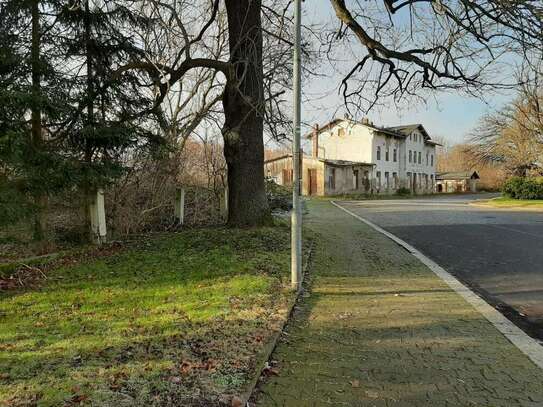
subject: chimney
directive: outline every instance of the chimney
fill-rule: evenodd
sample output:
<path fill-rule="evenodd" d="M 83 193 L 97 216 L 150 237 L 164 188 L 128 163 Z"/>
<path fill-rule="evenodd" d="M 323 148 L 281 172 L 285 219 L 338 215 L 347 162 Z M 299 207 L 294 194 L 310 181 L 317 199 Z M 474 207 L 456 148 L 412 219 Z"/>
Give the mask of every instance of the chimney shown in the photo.
<path fill-rule="evenodd" d="M 312 155 L 314 158 L 318 158 L 318 152 L 319 144 L 318 140 L 319 136 L 319 125 L 317 124 L 315 124 L 313 132 L 312 141 Z"/>
<path fill-rule="evenodd" d="M 365 117 L 362 120 L 362 124 L 366 125 L 370 125 L 370 121 L 369 118 Z"/>

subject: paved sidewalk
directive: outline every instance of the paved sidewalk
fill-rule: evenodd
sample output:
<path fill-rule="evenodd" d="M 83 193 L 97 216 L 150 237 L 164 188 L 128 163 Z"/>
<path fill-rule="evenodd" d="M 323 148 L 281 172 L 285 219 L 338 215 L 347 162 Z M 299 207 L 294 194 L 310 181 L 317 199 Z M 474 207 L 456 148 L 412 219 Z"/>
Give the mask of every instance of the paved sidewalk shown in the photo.
<path fill-rule="evenodd" d="M 277 361 L 276 374 L 269 377 L 258 395 L 257 406 L 410 406 L 414 407 L 467 406 L 504 407 L 529 406 L 543 406 L 543 372 L 516 348 L 474 309 L 409 253 L 385 237 L 325 201 L 309 202 L 308 226 L 319 234 L 312 273 L 312 290 L 296 313 L 272 358 Z"/>

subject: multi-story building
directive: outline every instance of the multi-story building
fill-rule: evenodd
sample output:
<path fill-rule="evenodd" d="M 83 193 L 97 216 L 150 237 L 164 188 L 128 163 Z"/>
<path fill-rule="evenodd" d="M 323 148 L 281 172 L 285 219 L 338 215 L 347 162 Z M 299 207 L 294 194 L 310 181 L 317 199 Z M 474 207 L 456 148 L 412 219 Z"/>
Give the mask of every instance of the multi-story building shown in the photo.
<path fill-rule="evenodd" d="M 390 127 L 377 127 L 367 120 L 360 122 L 345 118 L 332 121 L 323 126 L 316 126 L 307 138 L 312 140 L 312 156 L 303 158 L 303 192 L 307 194 L 328 195 L 351 193 L 393 193 L 402 188 L 408 189 L 414 193 L 434 193 L 436 178 L 436 142 L 432 141 L 422 124 Z M 292 158 L 285 156 L 266 162 L 267 174 L 281 184 L 288 184 L 291 178 L 289 162 Z"/>

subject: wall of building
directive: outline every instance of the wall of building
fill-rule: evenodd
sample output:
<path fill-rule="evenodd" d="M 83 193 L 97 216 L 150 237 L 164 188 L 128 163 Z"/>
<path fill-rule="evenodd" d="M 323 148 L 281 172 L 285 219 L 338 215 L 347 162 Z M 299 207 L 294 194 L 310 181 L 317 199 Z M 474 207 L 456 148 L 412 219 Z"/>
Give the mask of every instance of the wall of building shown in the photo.
<path fill-rule="evenodd" d="M 275 160 L 265 163 L 264 170 L 265 176 L 272 179 L 275 182 L 280 185 L 292 187 L 292 182 L 293 162 L 291 157 L 285 157 L 280 159 Z M 316 178 L 317 176 L 316 185 L 317 189 L 315 195 L 324 195 L 325 191 L 324 182 L 325 184 L 324 163 L 315 158 L 304 156 L 302 168 L 302 195 L 309 195 L 310 190 L 309 181 L 309 170 L 315 170 Z"/>
<path fill-rule="evenodd" d="M 319 134 L 318 151 L 318 157 L 324 159 L 343 160 L 370 163 L 372 162 L 372 143 L 373 135 L 370 129 L 362 125 L 345 120 L 328 130 L 324 131 Z"/>
<path fill-rule="evenodd" d="M 396 137 L 379 134 L 375 134 L 373 138 L 373 161 L 376 165 L 374 172 L 374 178 L 373 182 L 375 186 L 376 193 L 389 194 L 395 193 L 397 189 L 403 186 L 402 181 L 406 178 L 402 175 L 401 168 L 401 161 L 400 157 L 402 140 Z M 394 160 L 394 150 L 396 150 L 396 160 Z M 378 159 L 379 155 L 378 150 L 380 149 L 380 159 Z"/>
<path fill-rule="evenodd" d="M 477 192 L 477 179 L 467 179 L 465 180 L 438 180 L 436 183 L 436 191 L 442 193 L 454 193 Z"/>
<path fill-rule="evenodd" d="M 321 131 L 318 137 L 318 158 L 332 160 L 341 160 L 376 164 L 370 172 L 371 193 L 393 194 L 400 188 L 407 188 L 416 193 L 431 193 L 435 191 L 436 153 L 434 145 L 426 143 L 423 134 L 417 129 L 404 137 L 397 137 L 384 134 L 370 127 L 347 120 L 343 120 L 327 130 Z M 343 170 L 338 172 L 338 182 L 345 182 L 345 186 L 342 190 L 347 188 L 350 176 L 347 172 L 343 178 Z M 322 173 L 319 172 L 319 186 L 321 176 L 324 180 L 323 185 L 328 181 L 328 175 L 322 167 Z M 380 159 L 377 159 L 377 148 L 381 149 Z M 396 150 L 396 161 L 394 157 L 394 150 Z M 411 151 L 411 160 L 408 158 Z"/>
<path fill-rule="evenodd" d="M 436 155 L 435 146 L 426 144 L 423 135 L 419 130 L 416 130 L 406 137 L 405 142 L 406 165 L 405 172 L 406 184 L 412 184 L 410 189 L 414 189 L 418 193 L 429 193 L 435 191 Z M 409 160 L 409 150 L 412 154 L 411 163 Z M 420 154 L 420 164 L 419 161 L 419 152 Z M 428 161 L 425 160 L 428 156 Z M 414 159 L 416 153 L 416 160 Z"/>
<path fill-rule="evenodd" d="M 355 165 L 351 166 L 335 166 L 325 163 L 324 171 L 325 177 L 325 181 L 324 186 L 326 195 L 357 194 L 367 194 L 372 193 L 373 188 L 372 181 L 372 167 L 370 166 Z"/>

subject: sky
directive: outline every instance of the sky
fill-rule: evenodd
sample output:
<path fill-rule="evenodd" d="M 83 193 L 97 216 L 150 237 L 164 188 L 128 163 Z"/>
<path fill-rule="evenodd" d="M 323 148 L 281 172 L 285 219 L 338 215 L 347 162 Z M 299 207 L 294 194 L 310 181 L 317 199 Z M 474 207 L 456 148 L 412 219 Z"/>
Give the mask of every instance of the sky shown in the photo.
<path fill-rule="evenodd" d="M 391 102 L 383 107 L 370 111 L 367 117 L 379 126 L 390 126 L 415 123 L 422 123 L 431 136 L 445 141 L 450 145 L 465 141 L 469 131 L 475 126 L 482 115 L 486 112 L 500 107 L 513 98 L 513 92 L 509 90 L 508 94 L 495 94 L 484 101 L 476 98 L 450 93 L 436 95 L 424 102 L 415 103 L 408 99 L 401 109 L 395 108 Z M 318 123 L 323 124 L 335 117 L 343 117 L 345 113 L 341 97 L 338 90 L 342 77 L 342 72 L 348 71 L 354 62 L 347 59 L 342 64 L 332 66 L 324 60 L 318 67 L 318 71 L 325 74 L 327 78 L 321 78 L 303 83 L 304 95 L 302 115 L 302 120 L 305 124 L 303 134 L 308 130 L 308 126 Z M 307 0 L 303 2 L 304 13 L 303 18 L 305 23 L 324 23 L 337 25 L 337 20 L 329 0 Z"/>

